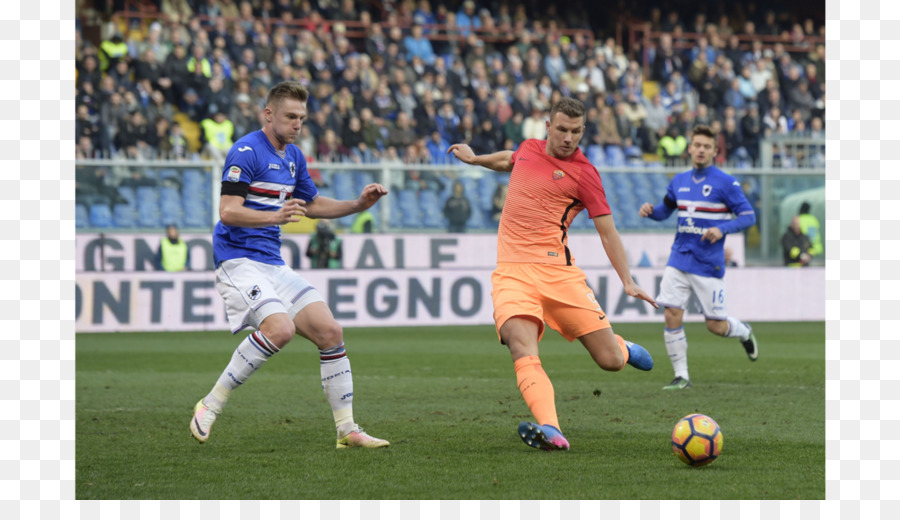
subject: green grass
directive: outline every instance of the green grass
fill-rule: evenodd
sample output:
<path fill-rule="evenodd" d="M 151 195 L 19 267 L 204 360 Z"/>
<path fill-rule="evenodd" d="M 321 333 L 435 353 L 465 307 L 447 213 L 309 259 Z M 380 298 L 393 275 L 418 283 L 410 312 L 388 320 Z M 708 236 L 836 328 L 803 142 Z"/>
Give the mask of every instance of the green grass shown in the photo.
<path fill-rule="evenodd" d="M 334 423 L 320 386 L 318 357 L 312 345 L 298 337 L 233 394 L 208 443 L 200 445 L 188 435 L 192 406 L 207 393 L 227 363 L 239 339 L 227 333 L 168 333 L 78 334 L 76 342 L 76 495 L 78 499 L 359 499 L 825 499 L 824 323 L 754 323 L 761 350 L 760 361 L 750 363 L 736 340 L 714 337 L 700 324 L 687 324 L 693 389 L 675 393 L 660 390 L 673 376 L 662 342 L 662 325 L 617 324 L 616 331 L 650 349 L 658 365 L 648 374 L 629 367 L 617 374 L 599 370 L 578 342 L 569 344 L 549 329 L 541 345 L 542 364 L 554 383 L 560 423 L 573 449 L 568 452 L 545 452 L 529 448 L 516 437 L 518 423 L 532 418 L 517 389 L 509 351 L 498 343 L 492 327 L 346 329 L 345 338 L 354 374 L 354 418 L 374 435 L 391 440 L 391 448 L 376 450 L 334 450 Z M 669 435 L 679 417 L 696 412 L 707 414 L 719 422 L 725 441 L 722 455 L 710 466 L 691 469 L 672 454 Z"/>

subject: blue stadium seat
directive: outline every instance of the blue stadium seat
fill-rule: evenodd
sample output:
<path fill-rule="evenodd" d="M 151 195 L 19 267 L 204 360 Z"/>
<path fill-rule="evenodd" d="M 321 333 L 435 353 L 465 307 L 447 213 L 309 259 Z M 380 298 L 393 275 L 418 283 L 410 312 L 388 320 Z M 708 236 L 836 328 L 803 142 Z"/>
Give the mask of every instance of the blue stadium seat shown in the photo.
<path fill-rule="evenodd" d="M 91 227 L 98 228 L 109 228 L 113 227 L 112 213 L 109 206 L 105 204 L 93 204 L 89 211 Z"/>
<path fill-rule="evenodd" d="M 117 190 L 118 192 L 130 205 L 135 206 L 136 204 L 136 195 L 135 191 L 133 187 L 118 187 Z"/>
<path fill-rule="evenodd" d="M 75 223 L 76 229 L 82 229 L 86 228 L 90 226 L 90 220 L 88 208 L 85 205 L 76 203 L 75 206 Z"/>
<path fill-rule="evenodd" d="M 116 228 L 131 228 L 135 226 L 135 207 L 128 204 L 116 204 L 113 209 L 113 222 Z"/>
<path fill-rule="evenodd" d="M 496 177 L 491 173 L 487 173 L 478 179 L 478 183 L 477 204 L 479 204 L 483 210 L 489 212 L 493 204 L 492 201 L 494 192 L 498 184 Z"/>
<path fill-rule="evenodd" d="M 362 192 L 366 185 L 376 182 L 374 173 L 367 171 L 352 171 L 353 183 L 354 191 L 357 195 Z"/>
<path fill-rule="evenodd" d="M 601 145 L 592 144 L 587 147 L 586 152 L 586 156 L 590 163 L 596 166 L 600 166 L 605 165 L 606 161 L 606 154 Z"/>
<path fill-rule="evenodd" d="M 422 218 L 424 227 L 429 228 L 444 228 L 443 206 L 440 202 L 440 198 L 437 192 L 433 190 L 422 190 L 419 195 L 419 206 L 421 210 L 423 218 Z"/>
<path fill-rule="evenodd" d="M 136 189 L 137 215 L 138 219 L 136 224 L 140 227 L 151 228 L 161 227 L 160 220 L 159 194 L 156 187 L 151 187 L 143 186 Z"/>
<path fill-rule="evenodd" d="M 612 167 L 624 166 L 626 164 L 626 160 L 624 150 L 620 146 L 614 145 L 608 145 L 605 150 L 606 156 L 606 165 Z"/>
<path fill-rule="evenodd" d="M 398 204 L 401 216 L 401 223 L 402 227 L 411 228 L 420 228 L 422 225 L 422 219 L 420 213 L 418 198 L 416 190 L 404 189 L 398 193 Z"/>

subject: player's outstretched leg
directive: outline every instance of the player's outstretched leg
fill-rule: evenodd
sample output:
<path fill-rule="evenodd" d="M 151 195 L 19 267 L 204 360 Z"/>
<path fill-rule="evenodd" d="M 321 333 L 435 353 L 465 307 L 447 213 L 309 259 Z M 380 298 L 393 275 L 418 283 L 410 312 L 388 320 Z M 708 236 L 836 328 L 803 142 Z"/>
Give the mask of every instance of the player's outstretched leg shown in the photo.
<path fill-rule="evenodd" d="M 749 331 L 749 335 L 747 339 L 741 341 L 742 345 L 747 353 L 748 357 L 751 361 L 756 361 L 759 355 L 758 344 L 755 336 L 752 331 L 752 327 L 748 323 L 744 322 L 744 326 L 746 326 Z"/>
<path fill-rule="evenodd" d="M 548 424 L 540 425 L 530 422 L 521 422 L 518 428 L 518 434 L 527 445 L 535 448 L 539 448 L 546 451 L 561 450 L 569 451 L 570 447 L 569 443 L 558 428 Z"/>
<path fill-rule="evenodd" d="M 194 406 L 194 413 L 190 425 L 190 430 L 193 437 L 201 443 L 205 443 L 208 439 L 212 425 L 217 419 L 218 413 L 214 411 L 204 404 L 202 399 Z"/>
<path fill-rule="evenodd" d="M 649 352 L 642 346 L 626 340 L 625 344 L 629 354 L 627 364 L 628 364 L 640 370 L 647 371 L 651 370 L 654 365 L 653 359 Z"/>

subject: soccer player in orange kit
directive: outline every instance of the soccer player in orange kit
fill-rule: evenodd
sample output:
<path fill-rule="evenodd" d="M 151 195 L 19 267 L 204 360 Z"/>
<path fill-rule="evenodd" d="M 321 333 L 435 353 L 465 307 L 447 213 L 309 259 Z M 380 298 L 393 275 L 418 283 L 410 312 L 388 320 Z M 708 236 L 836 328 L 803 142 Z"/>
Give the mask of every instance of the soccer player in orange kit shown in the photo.
<path fill-rule="evenodd" d="M 618 372 L 627 363 L 641 370 L 651 370 L 654 362 L 647 350 L 614 334 L 610 324 L 567 246 L 567 230 L 578 213 L 586 208 L 596 227 L 604 248 L 628 295 L 645 300 L 658 309 L 655 301 L 634 282 L 627 264 L 626 254 L 615 226 L 599 174 L 577 147 L 585 126 L 585 107 L 580 101 L 564 97 L 551 108 L 546 140 L 531 139 L 524 141 L 516 152 L 507 150 L 476 156 L 467 144 L 454 144 L 447 151 L 465 163 L 511 173 L 509 189 L 498 230 L 498 265 L 492 276 L 492 294 L 495 323 L 500 341 L 510 349 L 520 390 L 536 421 L 520 423 L 518 433 L 527 445 L 546 450 L 568 450 L 570 445 L 561 432 L 556 411 L 553 387 L 537 356 L 545 322 L 569 341 L 579 339 L 601 369 Z"/>

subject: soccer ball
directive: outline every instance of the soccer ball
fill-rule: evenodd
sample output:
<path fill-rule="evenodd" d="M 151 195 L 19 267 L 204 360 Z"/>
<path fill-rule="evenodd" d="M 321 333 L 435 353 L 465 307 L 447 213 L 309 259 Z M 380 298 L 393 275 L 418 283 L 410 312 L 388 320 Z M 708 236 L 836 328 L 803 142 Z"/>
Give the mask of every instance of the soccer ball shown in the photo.
<path fill-rule="evenodd" d="M 678 421 L 672 433 L 672 449 L 676 456 L 685 463 L 692 466 L 702 466 L 712 463 L 720 454 L 724 443 L 722 433 L 717 423 L 710 417 L 700 414 L 691 414 Z"/>

